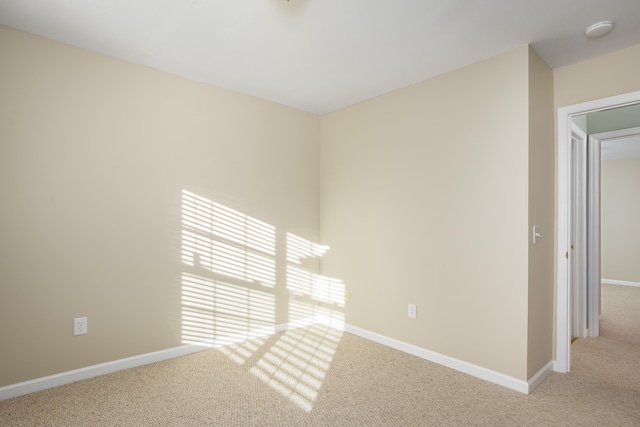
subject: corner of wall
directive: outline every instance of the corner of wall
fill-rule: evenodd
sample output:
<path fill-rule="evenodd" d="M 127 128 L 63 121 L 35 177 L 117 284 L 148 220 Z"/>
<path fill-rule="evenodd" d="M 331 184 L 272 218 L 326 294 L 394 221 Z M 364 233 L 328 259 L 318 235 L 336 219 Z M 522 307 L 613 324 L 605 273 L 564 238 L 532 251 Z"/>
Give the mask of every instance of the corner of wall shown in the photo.
<path fill-rule="evenodd" d="M 528 328 L 527 363 L 528 379 L 534 375 L 552 359 L 553 335 L 554 279 L 553 281 L 555 236 L 554 228 L 555 208 L 555 171 L 553 96 L 553 71 L 530 46 L 529 51 L 529 200 L 528 303 Z M 538 244 L 533 242 L 533 226 L 539 227 L 541 236 Z"/>

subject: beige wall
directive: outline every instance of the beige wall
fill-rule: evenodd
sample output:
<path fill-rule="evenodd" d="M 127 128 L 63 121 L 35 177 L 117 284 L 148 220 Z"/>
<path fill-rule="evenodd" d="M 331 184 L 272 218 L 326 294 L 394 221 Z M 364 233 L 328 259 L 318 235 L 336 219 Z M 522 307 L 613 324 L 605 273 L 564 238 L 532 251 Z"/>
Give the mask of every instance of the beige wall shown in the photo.
<path fill-rule="evenodd" d="M 322 261 L 322 273 L 342 279 L 351 291 L 351 301 L 346 308 L 346 323 L 521 379 L 527 379 L 529 199 L 528 47 L 524 46 L 513 51 L 323 117 L 321 153 L 321 233 L 323 242 L 332 248 Z M 417 320 L 406 317 L 408 303 L 417 304 Z"/>
<path fill-rule="evenodd" d="M 556 108 L 580 103 L 640 90 L 640 53 L 640 45 L 587 61 L 554 70 L 554 95 Z"/>
<path fill-rule="evenodd" d="M 529 247 L 528 340 L 528 378 L 534 375 L 547 363 L 554 358 L 552 352 L 553 341 L 554 261 L 554 174 L 555 157 L 553 126 L 554 121 L 553 106 L 553 72 L 532 48 L 529 52 L 529 217 L 530 243 Z M 534 225 L 540 226 L 541 241 L 532 245 Z"/>
<path fill-rule="evenodd" d="M 244 290 L 244 295 L 262 296 L 273 303 L 258 324 L 279 324 L 288 321 L 283 262 L 287 232 L 315 241 L 318 236 L 318 153 L 320 119 L 316 116 L 8 29 L 0 26 L 0 284 L 0 386 L 125 357 L 178 346 L 185 342 L 182 303 L 185 272 L 213 280 L 225 277 L 207 269 L 204 255 L 192 266 L 181 261 L 183 223 L 182 190 L 188 190 L 205 198 L 204 211 L 217 203 L 235 210 L 235 218 L 256 219 L 275 227 L 278 253 L 264 256 L 276 264 L 277 287 L 246 279 L 227 279 L 230 284 Z M 73 317 L 88 316 L 89 334 L 75 338 L 72 333 Z M 249 329 L 249 321 L 240 315 L 239 323 Z"/>
<path fill-rule="evenodd" d="M 640 282 L 640 264 L 638 260 L 640 252 L 640 193 L 638 189 L 640 182 L 640 159 L 621 159 L 617 160 L 603 161 L 601 167 L 601 275 L 603 279 Z"/>

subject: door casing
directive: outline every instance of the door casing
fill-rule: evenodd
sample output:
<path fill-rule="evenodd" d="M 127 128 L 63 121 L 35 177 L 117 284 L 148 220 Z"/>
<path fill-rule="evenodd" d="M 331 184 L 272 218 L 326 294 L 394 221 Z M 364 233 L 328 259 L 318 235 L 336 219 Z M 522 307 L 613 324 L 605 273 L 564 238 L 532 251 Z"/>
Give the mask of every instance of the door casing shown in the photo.
<path fill-rule="evenodd" d="M 570 225 L 570 247 L 565 258 L 569 260 L 570 268 L 568 272 L 569 278 L 571 299 L 569 304 L 570 308 L 571 337 L 583 338 L 587 336 L 587 299 L 585 282 L 587 281 L 587 212 L 588 208 L 587 193 L 588 184 L 587 161 L 587 133 L 571 122 L 571 140 L 569 149 L 571 154 L 569 169 L 570 189 L 569 211 Z"/>
<path fill-rule="evenodd" d="M 628 93 L 559 108 L 557 112 L 557 161 L 556 188 L 557 204 L 556 271 L 556 352 L 554 366 L 554 371 L 565 373 L 570 371 L 570 343 L 572 331 L 571 312 L 572 293 L 570 283 L 571 257 L 566 257 L 570 250 L 571 221 L 571 118 L 578 115 L 640 103 L 640 91 Z"/>

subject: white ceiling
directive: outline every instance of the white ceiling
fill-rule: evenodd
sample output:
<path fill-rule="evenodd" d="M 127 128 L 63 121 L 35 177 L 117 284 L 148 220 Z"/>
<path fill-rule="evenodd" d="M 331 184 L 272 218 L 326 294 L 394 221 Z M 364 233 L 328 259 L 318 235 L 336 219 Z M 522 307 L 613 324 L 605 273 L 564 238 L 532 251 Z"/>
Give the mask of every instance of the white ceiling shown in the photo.
<path fill-rule="evenodd" d="M 640 0 L 158 0 L 0 0 L 0 24 L 133 62 L 248 94 L 317 114 L 325 114 L 495 55 L 529 42 L 553 69 L 635 45 L 640 44 Z M 587 39 L 584 35 L 585 27 L 602 20 L 613 20 L 616 26 L 610 34 L 599 39 Z"/>

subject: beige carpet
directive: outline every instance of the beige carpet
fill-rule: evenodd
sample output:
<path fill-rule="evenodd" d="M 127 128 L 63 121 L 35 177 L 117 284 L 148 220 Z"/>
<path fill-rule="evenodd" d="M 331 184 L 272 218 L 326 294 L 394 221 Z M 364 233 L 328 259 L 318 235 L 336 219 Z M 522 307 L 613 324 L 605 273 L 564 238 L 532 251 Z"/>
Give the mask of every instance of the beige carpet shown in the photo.
<path fill-rule="evenodd" d="M 265 340 L 254 340 L 240 345 L 208 351 L 87 380 L 0 402 L 0 426 L 269 426 L 445 426 L 449 425 L 520 426 L 640 426 L 640 288 L 604 285 L 601 338 L 579 340 L 573 344 L 572 373 L 553 374 L 532 394 L 527 396 L 420 359 L 349 334 L 318 326 L 282 333 Z"/>

